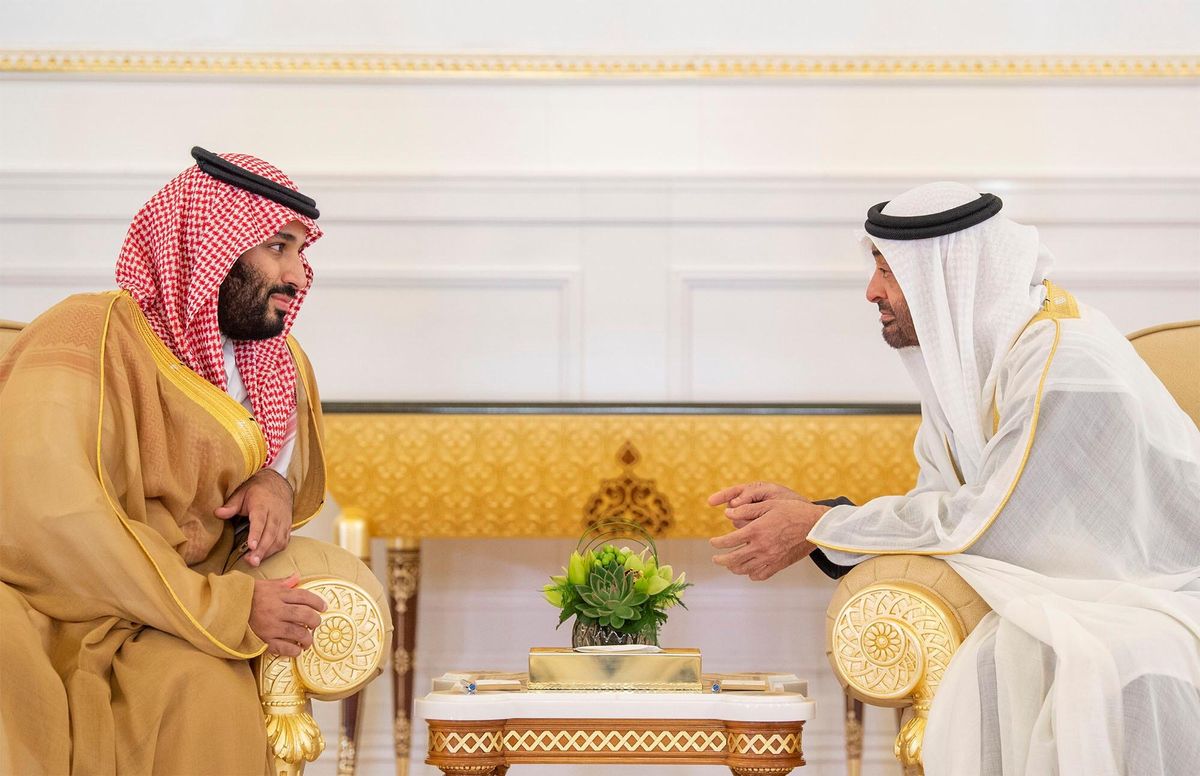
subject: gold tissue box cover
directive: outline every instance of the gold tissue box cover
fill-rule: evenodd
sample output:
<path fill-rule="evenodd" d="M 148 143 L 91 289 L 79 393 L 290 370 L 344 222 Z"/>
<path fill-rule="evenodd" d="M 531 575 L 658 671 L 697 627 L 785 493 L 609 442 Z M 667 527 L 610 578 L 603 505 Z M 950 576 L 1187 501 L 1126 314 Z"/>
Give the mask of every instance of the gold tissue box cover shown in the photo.
<path fill-rule="evenodd" d="M 701 677 L 701 652 L 694 648 L 665 649 L 657 653 L 581 653 L 565 648 L 531 648 L 529 655 L 529 690 L 609 691 L 620 690 L 667 692 L 703 692 Z"/>

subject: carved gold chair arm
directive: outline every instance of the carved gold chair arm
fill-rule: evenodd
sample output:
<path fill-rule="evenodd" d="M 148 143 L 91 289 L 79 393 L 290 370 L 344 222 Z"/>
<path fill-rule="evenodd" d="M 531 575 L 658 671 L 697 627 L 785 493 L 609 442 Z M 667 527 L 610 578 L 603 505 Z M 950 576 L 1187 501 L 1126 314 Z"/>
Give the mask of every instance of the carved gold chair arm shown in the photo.
<path fill-rule="evenodd" d="M 890 707 L 913 706 L 913 714 L 897 736 L 894 753 L 905 767 L 921 768 L 924 730 L 933 696 L 958 646 L 991 608 L 946 562 L 922 555 L 877 556 L 859 565 L 841 580 L 827 610 L 827 652 L 833 671 L 849 695 L 871 705 Z"/>
<path fill-rule="evenodd" d="M 234 568 L 259 578 L 281 578 L 298 571 L 303 579 L 299 585 L 325 599 L 328 608 L 322 613 L 320 625 L 313 630 L 313 644 L 296 658 L 265 654 L 259 658 L 256 675 L 265 718 L 268 741 L 274 759 L 273 776 L 300 776 L 306 763 L 314 760 L 324 751 L 325 741 L 311 713 L 311 698 L 334 701 L 352 695 L 378 675 L 390 642 L 392 625 L 383 587 L 362 561 L 337 546 L 302 537 L 293 537 L 287 549 L 265 561 L 257 570 L 239 562 Z"/>

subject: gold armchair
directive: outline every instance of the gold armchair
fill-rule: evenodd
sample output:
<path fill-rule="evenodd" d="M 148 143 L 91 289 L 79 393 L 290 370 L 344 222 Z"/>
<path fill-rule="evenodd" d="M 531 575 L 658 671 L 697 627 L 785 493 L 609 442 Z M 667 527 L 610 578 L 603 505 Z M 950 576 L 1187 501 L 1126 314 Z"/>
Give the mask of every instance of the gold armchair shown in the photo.
<path fill-rule="evenodd" d="M 905 768 L 921 769 L 924 728 L 932 699 L 956 649 L 990 608 L 968 584 L 944 562 L 924 555 L 877 556 L 859 565 L 842 579 L 827 609 L 827 654 L 835 674 L 849 695 L 870 705 L 911 709 L 911 715 L 897 736 L 894 752 Z M 1128 336 L 1133 345 L 1191 419 L 1200 426 L 1200 320 L 1151 327 Z"/>

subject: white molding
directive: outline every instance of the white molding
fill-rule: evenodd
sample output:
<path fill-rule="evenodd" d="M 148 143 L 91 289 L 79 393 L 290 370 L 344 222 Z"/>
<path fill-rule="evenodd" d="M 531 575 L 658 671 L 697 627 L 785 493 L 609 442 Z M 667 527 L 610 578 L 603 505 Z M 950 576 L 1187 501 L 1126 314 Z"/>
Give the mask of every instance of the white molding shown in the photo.
<path fill-rule="evenodd" d="M 1200 209 L 1200 176 L 1112 177 L 991 175 L 949 176 L 927 171 L 921 174 L 878 176 L 817 176 L 679 175 L 675 176 L 453 175 L 352 175 L 315 172 L 292 176 L 321 203 L 323 225 L 392 224 L 504 224 L 508 225 L 667 224 L 860 227 L 867 205 L 921 182 L 949 177 L 1001 195 L 1014 218 L 1040 225 L 1085 225 L 1104 229 L 1128 226 L 1196 226 Z M 127 223 L 143 202 L 179 171 L 0 171 L 0 223 Z M 645 207 L 657 197 L 660 207 Z"/>

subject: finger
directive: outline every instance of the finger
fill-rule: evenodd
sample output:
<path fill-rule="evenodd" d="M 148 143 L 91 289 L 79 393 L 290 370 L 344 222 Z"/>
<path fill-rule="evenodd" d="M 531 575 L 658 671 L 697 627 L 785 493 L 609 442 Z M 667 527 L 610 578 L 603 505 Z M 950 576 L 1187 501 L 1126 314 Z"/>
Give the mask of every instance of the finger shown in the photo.
<path fill-rule="evenodd" d="M 725 514 L 729 519 L 746 520 L 752 520 L 760 517 L 771 508 L 772 501 L 756 501 L 758 502 L 746 503 L 740 506 L 731 506 L 725 509 Z"/>
<path fill-rule="evenodd" d="M 708 497 L 708 504 L 711 506 L 717 506 L 728 502 L 742 491 L 745 485 L 736 485 L 728 487 L 717 492 Z"/>
<path fill-rule="evenodd" d="M 729 533 L 710 539 L 710 545 L 718 549 L 733 549 L 748 543 L 748 527 L 738 529 Z"/>
<path fill-rule="evenodd" d="M 738 520 L 736 519 L 731 521 L 735 529 L 739 529 L 744 527 L 752 522 L 752 520 Z"/>
<path fill-rule="evenodd" d="M 285 594 L 282 598 L 286 603 L 308 607 L 319 612 L 323 612 L 327 609 L 327 605 L 324 599 L 308 590 L 300 589 L 296 589 Z"/>
<path fill-rule="evenodd" d="M 288 546 L 291 534 L 291 526 L 287 517 L 280 517 L 277 535 L 274 544 L 274 548 L 270 554 L 274 554 L 283 550 Z"/>
<path fill-rule="evenodd" d="M 291 604 L 293 605 L 286 605 L 282 614 L 283 619 L 297 624 L 312 630 L 319 626 L 321 622 L 321 617 L 314 609 L 308 606 Z"/>
<path fill-rule="evenodd" d="M 713 556 L 713 562 L 719 565 L 724 566 L 737 573 L 746 573 L 742 571 L 736 569 L 746 567 L 748 564 L 753 565 L 757 565 L 761 564 L 761 560 L 754 562 L 757 554 L 753 548 L 746 546 L 728 553 Z"/>
<path fill-rule="evenodd" d="M 267 641 L 269 651 L 277 655 L 294 657 L 299 656 L 302 650 L 297 644 L 277 639 L 271 639 Z"/>
<path fill-rule="evenodd" d="M 244 491 L 239 489 L 226 501 L 224 505 L 214 510 L 214 515 L 220 519 L 228 519 L 237 515 L 241 512 L 244 502 Z"/>
<path fill-rule="evenodd" d="M 251 551 L 257 550 L 262 538 L 263 533 L 266 527 L 266 523 L 264 511 L 260 509 L 250 509 L 248 515 L 250 526 L 250 530 L 247 541 L 247 545 Z M 256 565 L 257 552 L 251 558 L 251 562 Z"/>
<path fill-rule="evenodd" d="M 748 577 L 753 581 L 764 581 L 770 578 L 781 569 L 772 564 L 768 564 L 752 571 Z"/>
<path fill-rule="evenodd" d="M 311 631 L 300 625 L 285 622 L 280 624 L 278 637 L 297 644 L 304 648 L 310 646 L 312 642 L 312 636 Z"/>
<path fill-rule="evenodd" d="M 299 584 L 301 578 L 299 572 L 295 572 L 283 579 L 279 580 L 283 586 L 289 590 L 295 588 L 297 584 Z M 286 602 L 289 598 L 289 594 L 284 594 L 282 597 Z"/>
<path fill-rule="evenodd" d="M 281 538 L 280 534 L 284 529 L 279 518 L 271 516 L 269 512 L 265 520 L 266 524 L 263 530 L 263 534 L 259 541 L 259 545 L 254 554 L 260 562 L 282 549 Z"/>
<path fill-rule="evenodd" d="M 730 501 L 730 506 L 735 507 L 772 498 L 777 491 L 780 490 L 780 486 L 771 483 L 761 482 L 754 482 L 746 485 L 738 496 Z"/>

